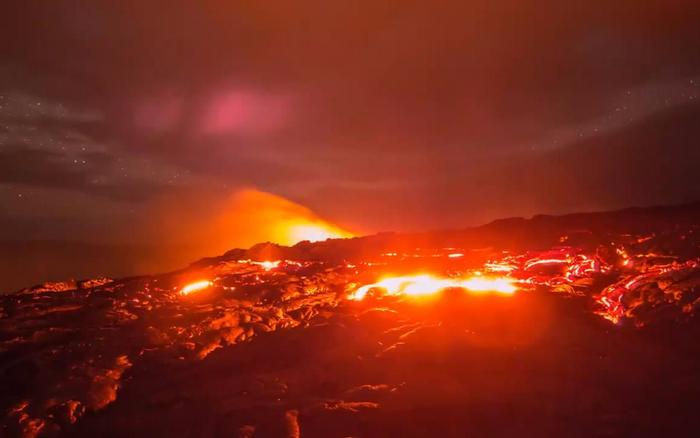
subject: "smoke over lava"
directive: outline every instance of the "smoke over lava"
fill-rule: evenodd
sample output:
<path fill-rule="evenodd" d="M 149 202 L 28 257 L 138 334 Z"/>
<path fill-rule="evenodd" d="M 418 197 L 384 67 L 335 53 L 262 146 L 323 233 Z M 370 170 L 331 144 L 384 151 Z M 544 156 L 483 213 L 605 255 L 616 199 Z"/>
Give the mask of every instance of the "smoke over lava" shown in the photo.
<path fill-rule="evenodd" d="M 165 246 L 177 246 L 190 249 L 181 256 L 182 263 L 213 254 L 222 253 L 234 247 L 249 247 L 260 242 L 270 242 L 282 245 L 293 245 L 301 241 L 315 242 L 332 238 L 351 238 L 354 233 L 321 218 L 309 208 L 274 194 L 250 188 L 236 191 L 223 198 L 198 191 L 180 194 L 176 197 L 164 197 L 143 219 L 143 225 L 132 231 L 145 240 Z"/>

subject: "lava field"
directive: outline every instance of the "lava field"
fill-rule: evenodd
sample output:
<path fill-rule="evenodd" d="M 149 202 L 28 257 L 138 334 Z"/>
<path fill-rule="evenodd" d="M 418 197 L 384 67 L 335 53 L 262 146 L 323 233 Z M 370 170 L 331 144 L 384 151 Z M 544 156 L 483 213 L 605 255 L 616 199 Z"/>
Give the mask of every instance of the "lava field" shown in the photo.
<path fill-rule="evenodd" d="M 700 425 L 696 411 L 700 401 L 700 324 L 696 316 L 700 302 L 700 204 L 609 212 L 503 220 L 468 230 L 413 234 L 390 234 L 298 244 L 290 248 L 266 243 L 195 262 L 187 268 L 167 274 L 119 279 L 101 278 L 43 284 L 0 297 L 0 398 L 2 436 L 232 436 L 236 437 L 535 436 L 598 436 L 693 435 Z"/>

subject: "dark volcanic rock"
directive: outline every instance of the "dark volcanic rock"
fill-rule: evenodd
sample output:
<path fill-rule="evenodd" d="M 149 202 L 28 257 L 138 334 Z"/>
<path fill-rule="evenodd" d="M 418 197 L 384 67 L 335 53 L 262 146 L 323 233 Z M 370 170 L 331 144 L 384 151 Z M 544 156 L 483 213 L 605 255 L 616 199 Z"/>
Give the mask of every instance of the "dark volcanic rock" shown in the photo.
<path fill-rule="evenodd" d="M 186 269 L 169 274 L 117 280 L 103 279 L 47 284 L 0 298 L 0 407 L 3 413 L 1 436 L 68 434 L 72 436 L 405 436 L 567 436 L 692 434 L 700 425 L 694 410 L 700 400 L 700 323 L 695 316 L 700 300 L 700 207 L 692 206 L 627 210 L 620 212 L 505 220 L 465 231 L 407 235 L 389 234 L 284 247 L 268 243 L 199 261 Z M 519 288 L 514 295 L 473 295 L 449 288 L 434 298 L 419 300 L 373 287 L 362 302 L 349 299 L 359 286 L 371 284 L 387 274 L 403 275 L 429 272 L 444 278 L 506 276 Z"/>

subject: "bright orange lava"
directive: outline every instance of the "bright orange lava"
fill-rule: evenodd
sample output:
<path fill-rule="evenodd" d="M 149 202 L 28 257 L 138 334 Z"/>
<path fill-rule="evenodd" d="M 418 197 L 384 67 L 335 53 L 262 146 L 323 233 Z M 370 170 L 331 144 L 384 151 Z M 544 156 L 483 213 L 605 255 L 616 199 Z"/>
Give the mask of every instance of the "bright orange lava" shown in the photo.
<path fill-rule="evenodd" d="M 281 262 L 282 261 L 278 260 L 276 261 L 264 261 L 260 262 L 252 261 L 248 263 L 250 263 L 258 265 L 262 267 L 266 271 L 268 271 L 277 268 Z"/>
<path fill-rule="evenodd" d="M 382 291 L 383 295 L 394 296 L 400 295 L 417 297 L 433 295 L 445 289 L 452 288 L 460 288 L 472 293 L 494 293 L 506 295 L 512 295 L 517 289 L 513 279 L 504 277 L 484 277 L 477 275 L 462 279 L 448 278 L 439 278 L 429 274 L 420 274 L 407 276 L 387 277 L 377 282 L 363 286 L 351 293 L 348 298 L 352 300 L 362 300 L 371 289 L 377 289 Z"/>
<path fill-rule="evenodd" d="M 333 238 L 345 238 L 352 237 L 352 234 L 327 223 L 317 223 L 301 221 L 300 222 L 291 224 L 287 226 L 286 233 L 290 241 L 295 242 L 306 241 L 315 242 Z"/>
<path fill-rule="evenodd" d="M 213 283 L 208 280 L 202 280 L 195 282 L 191 283 L 183 287 L 180 292 L 181 295 L 185 296 L 190 294 L 196 292 L 209 288 Z"/>

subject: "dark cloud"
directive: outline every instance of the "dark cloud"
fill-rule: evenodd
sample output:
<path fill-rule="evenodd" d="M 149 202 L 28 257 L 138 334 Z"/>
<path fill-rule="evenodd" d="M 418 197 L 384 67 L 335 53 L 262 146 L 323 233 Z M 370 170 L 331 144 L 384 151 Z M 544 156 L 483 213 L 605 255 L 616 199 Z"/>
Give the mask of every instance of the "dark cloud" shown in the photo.
<path fill-rule="evenodd" d="M 192 1 L 109 2 L 69 1 L 49 3 L 29 0 L 8 5 L 0 23 L 3 90 L 13 105 L 0 102 L 0 166 L 2 184 L 52 187 L 118 200 L 146 202 L 158 194 L 190 186 L 214 192 L 220 188 L 253 185 L 303 201 L 323 213 L 366 229 L 459 225 L 506 215 L 682 201 L 699 195 L 687 163 L 697 156 L 691 146 L 698 133 L 689 121 L 700 78 L 700 9 L 694 1 L 476 2 L 451 1 L 269 2 Z"/>
<path fill-rule="evenodd" d="M 51 151 L 28 148 L 22 145 L 5 145 L 0 150 L 0 184 L 18 184 L 43 188 L 71 190 L 99 196 L 105 196 L 116 200 L 129 201 L 137 201 L 147 199 L 164 190 L 164 186 L 150 181 L 142 181 L 134 180 L 116 183 L 105 181 L 105 174 L 109 167 L 115 164 L 114 158 L 104 153 L 90 152 L 78 154 L 74 158 Z"/>
<path fill-rule="evenodd" d="M 613 131 L 596 135 L 562 147 L 536 153 L 520 153 L 502 160 L 476 160 L 470 164 L 461 162 L 461 167 L 408 187 L 377 184 L 362 186 L 327 186 L 310 195 L 309 201 L 331 206 L 328 215 L 354 223 L 372 223 L 374 228 L 390 230 L 396 225 L 411 229 L 464 226 L 514 214 L 562 213 L 573 211 L 591 211 L 617 208 L 624 205 L 652 205 L 689 202 L 700 199 L 700 179 L 696 177 L 700 154 L 697 140 L 700 136 L 700 102 L 693 102 L 657 113 Z M 383 213 L 368 216 L 366 211 Z M 344 199 L 343 203 L 334 203 L 333 199 Z"/>

